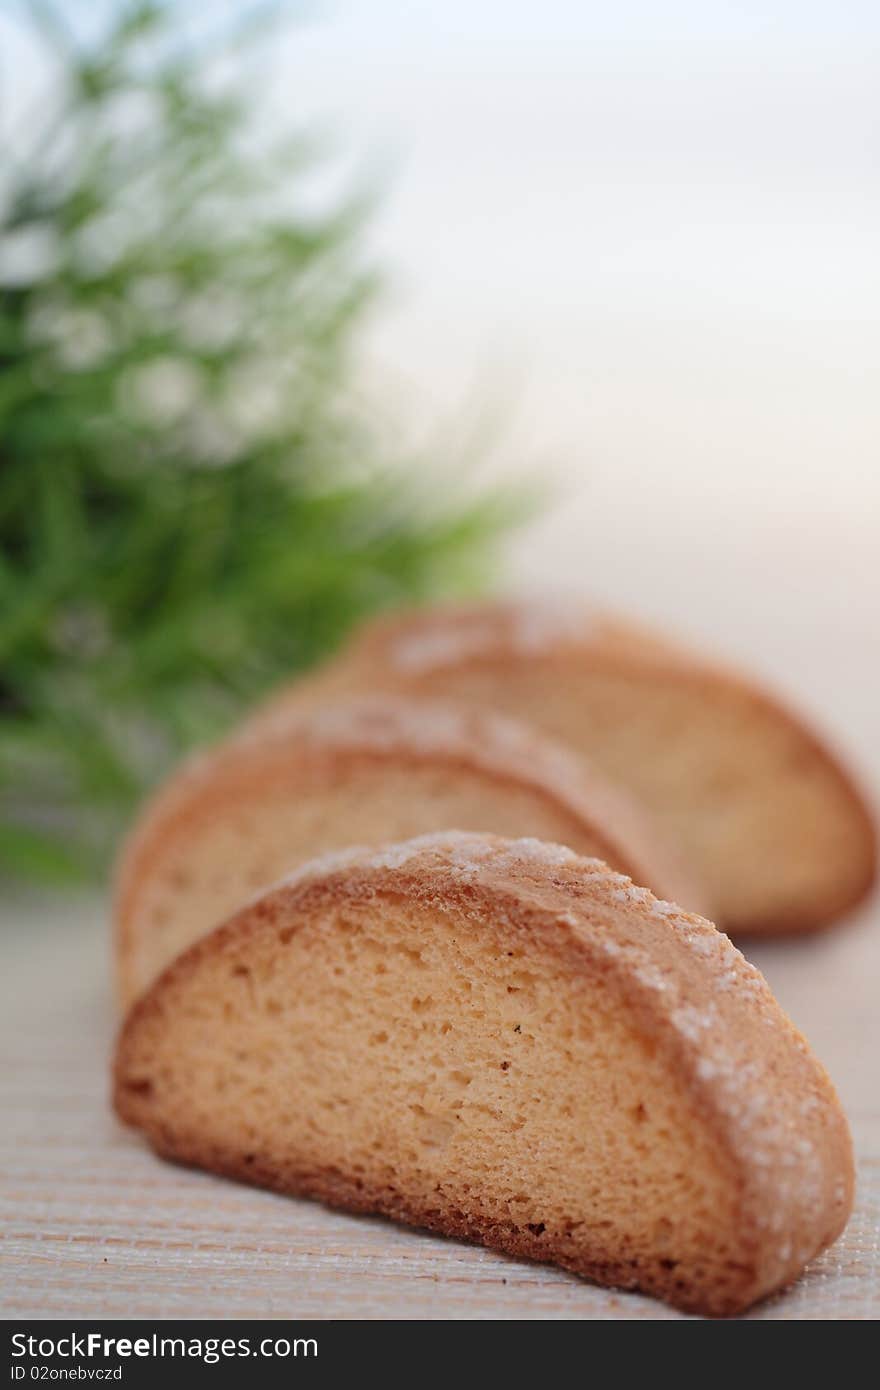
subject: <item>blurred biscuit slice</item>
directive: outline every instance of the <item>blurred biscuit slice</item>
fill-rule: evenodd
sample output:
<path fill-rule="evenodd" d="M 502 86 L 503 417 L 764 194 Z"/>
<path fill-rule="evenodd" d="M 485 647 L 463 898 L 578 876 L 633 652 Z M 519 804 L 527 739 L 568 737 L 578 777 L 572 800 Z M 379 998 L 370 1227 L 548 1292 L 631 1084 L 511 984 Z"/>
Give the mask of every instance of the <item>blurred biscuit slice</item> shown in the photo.
<path fill-rule="evenodd" d="M 337 659 L 315 675 L 281 690 L 255 717 L 257 723 L 278 708 L 306 707 L 343 691 L 376 689 L 451 699 L 520 718 L 566 744 L 644 807 L 701 882 L 723 928 L 741 934 L 799 933 L 825 927 L 858 904 L 870 891 L 876 875 L 877 839 L 872 817 L 858 785 L 821 738 L 774 697 L 740 674 L 717 666 L 632 623 L 595 613 L 581 601 L 510 600 L 441 607 L 393 615 L 366 625 Z"/>
<path fill-rule="evenodd" d="M 355 843 L 375 844 L 451 827 L 557 840 L 582 854 L 597 855 L 661 893 L 695 908 L 708 907 L 704 895 L 654 832 L 649 817 L 545 737 L 497 715 L 414 698 L 381 696 L 348 698 L 308 712 L 282 712 L 190 761 L 147 806 L 124 850 L 119 867 L 115 916 L 115 949 L 119 998 L 126 1006 L 173 957 L 255 893 L 312 856 Z"/>

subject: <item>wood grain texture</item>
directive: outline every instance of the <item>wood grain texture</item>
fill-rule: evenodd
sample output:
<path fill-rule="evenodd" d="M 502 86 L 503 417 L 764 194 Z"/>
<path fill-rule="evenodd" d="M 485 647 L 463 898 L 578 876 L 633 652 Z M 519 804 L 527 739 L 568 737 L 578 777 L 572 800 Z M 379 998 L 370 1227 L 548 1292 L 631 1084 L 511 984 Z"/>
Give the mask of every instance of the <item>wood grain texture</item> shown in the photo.
<path fill-rule="evenodd" d="M 109 1000 L 105 911 L 101 901 L 61 902 L 8 904 L 2 1013 L 2 1217 L 0 1313 L 7 1317 L 275 1317 L 572 1319 L 664 1319 L 682 1316 L 644 1297 L 596 1289 L 557 1270 L 517 1262 L 489 1252 L 399 1228 L 378 1219 L 355 1218 L 163 1164 L 114 1120 L 108 1105 L 108 1060 L 115 1024 Z M 880 1098 L 875 1078 L 880 1036 L 875 984 L 880 976 L 880 926 L 876 905 L 843 931 L 804 942 L 762 946 L 750 953 L 833 1075 L 853 1128 L 860 1166 L 856 1210 L 843 1238 L 808 1270 L 797 1286 L 748 1314 L 759 1319 L 867 1319 L 880 1317 Z"/>

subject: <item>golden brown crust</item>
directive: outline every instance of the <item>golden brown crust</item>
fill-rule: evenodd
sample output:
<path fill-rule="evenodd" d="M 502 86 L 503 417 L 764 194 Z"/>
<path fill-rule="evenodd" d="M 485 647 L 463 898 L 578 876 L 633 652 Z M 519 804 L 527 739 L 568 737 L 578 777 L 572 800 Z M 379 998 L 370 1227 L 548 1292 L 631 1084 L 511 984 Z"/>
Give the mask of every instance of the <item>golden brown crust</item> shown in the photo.
<path fill-rule="evenodd" d="M 853 777 L 827 743 L 777 697 L 734 670 L 706 659 L 639 625 L 592 609 L 581 601 L 500 600 L 403 611 L 382 617 L 365 626 L 335 660 L 311 677 L 281 689 L 252 717 L 257 726 L 279 709 L 312 706 L 333 692 L 378 689 L 425 694 L 450 671 L 478 671 L 486 680 L 483 688 L 502 690 L 517 662 L 546 670 L 547 685 L 565 685 L 573 670 L 618 676 L 657 690 L 685 688 L 710 706 L 735 698 L 747 718 L 751 714 L 785 729 L 792 744 L 791 761 L 820 768 L 839 804 L 829 815 L 846 816 L 846 867 L 835 866 L 821 892 L 786 906 L 776 902 L 764 910 L 727 914 L 716 902 L 718 920 L 739 935 L 798 934 L 825 929 L 863 901 L 876 885 L 878 866 L 878 836 L 874 816 Z M 679 845 L 683 857 L 711 894 L 711 878 L 687 846 Z M 541 711 L 529 713 L 539 724 Z"/>
<path fill-rule="evenodd" d="M 348 769 L 369 760 L 376 768 L 434 766 L 452 775 L 464 768 L 497 786 L 524 789 L 571 828 L 566 842 L 579 849 L 586 844 L 616 867 L 664 895 L 707 912 L 707 898 L 637 804 L 551 740 L 513 720 L 446 703 L 389 695 L 338 699 L 312 711 L 284 710 L 188 761 L 146 806 L 120 856 L 115 894 L 114 931 L 120 996 L 125 1002 L 146 983 L 136 976 L 133 954 L 137 933 L 150 929 L 139 921 L 139 906 L 170 849 L 178 850 L 201 822 L 221 808 L 234 808 L 256 789 L 283 780 L 292 797 L 302 796 L 302 787 L 345 780 Z M 377 822 L 377 842 L 387 837 Z M 284 868 L 296 867 L 294 858 Z"/>
<path fill-rule="evenodd" d="M 854 1179 L 850 1135 L 832 1085 L 806 1044 L 779 1007 L 762 977 L 712 924 L 659 900 L 596 860 L 584 860 L 557 846 L 455 833 L 426 837 L 379 851 L 349 851 L 313 863 L 203 939 L 172 964 L 130 1013 L 120 1037 L 115 1066 L 115 1104 L 122 1119 L 144 1130 L 160 1153 L 181 1161 L 360 1211 L 373 1211 L 528 1257 L 555 1262 L 600 1282 L 644 1289 L 690 1310 L 716 1315 L 733 1314 L 796 1278 L 806 1263 L 839 1236 L 851 1209 Z M 174 1130 L 144 1074 L 143 1040 L 160 1020 L 162 1036 L 174 1027 L 175 1012 L 204 965 L 220 958 L 243 963 L 346 902 L 409 902 L 466 915 L 476 928 L 514 935 L 536 955 L 551 952 L 566 979 L 602 979 L 686 1094 L 699 1121 L 718 1149 L 736 1205 L 737 1257 L 722 1286 L 680 1287 L 666 1260 L 647 1268 L 604 1259 L 596 1241 L 560 1240 L 550 1249 L 541 1231 L 487 1221 L 477 1210 L 413 1200 L 407 1192 L 364 1182 L 342 1168 L 306 1171 L 295 1161 L 267 1166 L 234 1145 L 208 1144 Z"/>

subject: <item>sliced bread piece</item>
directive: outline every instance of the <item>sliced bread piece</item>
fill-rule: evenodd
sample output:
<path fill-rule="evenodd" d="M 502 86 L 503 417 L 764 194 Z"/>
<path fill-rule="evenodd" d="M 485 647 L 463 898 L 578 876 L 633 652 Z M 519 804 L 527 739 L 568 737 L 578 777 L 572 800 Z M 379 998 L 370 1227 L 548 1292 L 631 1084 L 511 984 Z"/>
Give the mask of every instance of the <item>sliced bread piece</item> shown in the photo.
<path fill-rule="evenodd" d="M 121 1034 L 115 1064 L 115 1106 L 124 1121 L 141 1129 L 161 1156 L 359 1212 L 372 1212 L 564 1267 L 603 1284 L 650 1292 L 684 1309 L 714 1315 L 733 1314 L 789 1282 L 842 1231 L 852 1205 L 853 1167 L 848 1127 L 828 1078 L 759 975 L 712 925 L 652 896 L 603 864 L 536 841 L 447 833 L 373 851 L 349 851 L 317 861 L 245 908 L 178 958 L 132 1009 Z"/>
<path fill-rule="evenodd" d="M 332 665 L 281 693 L 255 717 L 260 721 L 274 708 L 307 705 L 342 690 L 386 689 L 453 699 L 506 713 L 531 723 L 574 748 L 597 769 L 643 804 L 699 877 L 724 929 L 743 934 L 799 933 L 827 926 L 864 898 L 876 880 L 877 834 L 864 798 L 834 755 L 798 717 L 741 675 L 717 667 L 632 624 L 594 614 L 582 603 L 507 601 L 425 610 L 382 619 L 365 629 Z"/>
<path fill-rule="evenodd" d="M 375 844 L 450 827 L 559 840 L 581 853 L 598 855 L 664 894 L 700 910 L 706 901 L 638 809 L 579 766 L 577 759 L 539 734 L 491 714 L 406 697 L 380 696 L 345 700 L 306 714 L 283 714 L 201 756 L 183 769 L 146 809 L 121 861 L 115 918 L 115 943 L 120 1000 L 127 1005 L 177 953 L 264 887 L 314 855 L 355 843 Z"/>

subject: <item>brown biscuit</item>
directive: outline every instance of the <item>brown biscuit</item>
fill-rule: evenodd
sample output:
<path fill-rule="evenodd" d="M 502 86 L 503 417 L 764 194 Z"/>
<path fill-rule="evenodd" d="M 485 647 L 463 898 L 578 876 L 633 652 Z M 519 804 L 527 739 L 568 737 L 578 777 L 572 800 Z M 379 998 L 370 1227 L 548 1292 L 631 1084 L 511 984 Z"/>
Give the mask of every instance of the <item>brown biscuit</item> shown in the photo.
<path fill-rule="evenodd" d="M 505 713 L 537 727 L 577 751 L 595 769 L 645 807 L 703 885 L 720 925 L 736 934 L 799 933 L 828 926 L 868 895 L 876 875 L 877 839 L 872 816 L 856 784 L 825 745 L 804 722 L 747 679 L 712 664 L 635 625 L 592 613 L 584 604 L 522 600 L 430 609 L 384 618 L 363 629 L 339 658 L 314 676 L 282 690 L 255 719 L 278 707 L 304 707 L 344 691 L 387 690 L 446 698 Z"/>
<path fill-rule="evenodd" d="M 557 840 L 584 854 L 599 856 L 664 895 L 706 912 L 707 901 L 638 807 L 581 766 L 577 758 L 538 733 L 487 713 L 397 695 L 341 700 L 309 713 L 283 713 L 190 762 L 147 807 L 121 859 L 115 915 L 115 952 L 120 1000 L 127 1005 L 174 956 L 256 893 L 312 856 L 354 843 L 378 844 L 448 827 Z"/>
<path fill-rule="evenodd" d="M 657 899 L 601 863 L 537 841 L 448 833 L 374 851 L 351 851 L 314 862 L 201 940 L 172 964 L 132 1010 L 121 1033 L 115 1065 L 115 1107 L 166 1157 L 354 1211 L 373 1212 L 567 1268 L 600 1283 L 649 1292 L 687 1310 L 713 1315 L 733 1314 L 796 1278 L 806 1263 L 840 1234 L 852 1206 L 853 1170 L 849 1131 L 829 1080 L 756 971 L 711 924 Z"/>

